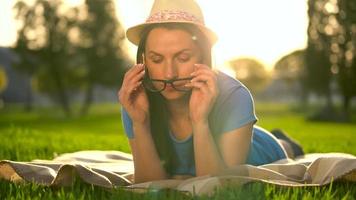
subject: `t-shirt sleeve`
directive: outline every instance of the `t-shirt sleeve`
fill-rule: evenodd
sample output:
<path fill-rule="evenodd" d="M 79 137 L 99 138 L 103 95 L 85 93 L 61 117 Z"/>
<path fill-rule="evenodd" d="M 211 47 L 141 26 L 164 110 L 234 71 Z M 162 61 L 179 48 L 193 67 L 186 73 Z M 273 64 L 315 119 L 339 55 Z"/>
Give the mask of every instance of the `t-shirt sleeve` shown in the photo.
<path fill-rule="evenodd" d="M 251 122 L 256 123 L 257 119 L 255 114 L 253 98 L 247 88 L 242 86 L 235 89 L 221 104 L 219 110 L 218 119 L 219 127 L 218 134 L 228 132 L 241 127 Z"/>
<path fill-rule="evenodd" d="M 132 121 L 129 115 L 125 109 L 123 108 L 121 108 L 121 117 L 123 125 L 126 135 L 129 139 L 133 139 L 134 137 Z"/>

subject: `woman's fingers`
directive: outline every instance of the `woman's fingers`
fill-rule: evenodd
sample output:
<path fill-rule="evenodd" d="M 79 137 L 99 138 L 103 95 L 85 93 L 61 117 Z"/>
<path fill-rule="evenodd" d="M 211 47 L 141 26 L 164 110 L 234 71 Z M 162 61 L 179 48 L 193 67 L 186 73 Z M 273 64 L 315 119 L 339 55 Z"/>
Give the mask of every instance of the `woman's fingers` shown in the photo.
<path fill-rule="evenodd" d="M 136 84 L 137 82 L 142 80 L 145 73 L 145 71 L 143 65 L 144 64 L 139 64 L 135 66 L 126 73 L 124 79 L 122 87 L 128 87 Z"/>
<path fill-rule="evenodd" d="M 197 76 L 204 73 L 210 74 L 216 76 L 216 71 L 204 65 L 197 64 L 194 66 L 196 66 L 195 70 L 192 74 L 191 72 L 191 76 Z"/>
<path fill-rule="evenodd" d="M 190 81 L 193 82 L 205 82 L 211 92 L 217 91 L 217 79 L 216 72 L 215 72 L 207 66 L 202 64 L 196 64 L 195 63 L 196 69 L 191 75 L 195 77 Z"/>
<path fill-rule="evenodd" d="M 207 84 L 203 82 L 193 82 L 186 84 L 186 87 L 191 88 L 194 90 L 195 89 L 197 89 L 203 92 L 204 93 L 210 93 L 210 89 L 209 91 Z"/>
<path fill-rule="evenodd" d="M 209 88 L 215 88 L 216 84 L 215 76 L 208 74 L 201 74 L 197 76 L 192 79 L 191 82 L 203 82 L 207 84 Z"/>
<path fill-rule="evenodd" d="M 215 71 L 211 69 L 205 65 L 199 64 L 195 64 L 196 67 L 194 72 L 190 74 L 192 75 L 191 76 L 197 77 L 198 76 L 205 74 L 210 76 L 214 78 L 215 80 L 216 78 L 216 71 Z"/>
<path fill-rule="evenodd" d="M 142 82 L 142 80 L 145 74 L 145 72 L 143 69 L 141 72 L 132 77 L 132 78 L 129 83 L 130 85 L 134 85 L 132 84 L 136 85 L 137 82 Z"/>
<path fill-rule="evenodd" d="M 211 69 L 211 68 L 204 64 L 201 64 L 197 63 L 193 65 L 197 68 L 200 68 Z"/>
<path fill-rule="evenodd" d="M 215 70 L 204 64 L 194 64 L 195 68 L 195 71 L 204 70 L 211 71 L 209 72 L 216 73 L 216 70 Z"/>
<path fill-rule="evenodd" d="M 132 93 L 137 90 L 137 88 L 141 86 L 142 81 L 141 81 L 145 73 L 143 64 L 137 64 L 128 71 L 126 73 L 124 77 L 123 83 L 119 92 L 119 99 L 120 103 L 124 103 L 128 101 L 129 100 Z"/>
<path fill-rule="evenodd" d="M 131 79 L 142 71 L 144 71 L 144 65 L 142 64 L 138 64 L 136 65 L 126 72 L 124 77 L 123 84 L 124 85 L 131 80 L 133 80 Z"/>

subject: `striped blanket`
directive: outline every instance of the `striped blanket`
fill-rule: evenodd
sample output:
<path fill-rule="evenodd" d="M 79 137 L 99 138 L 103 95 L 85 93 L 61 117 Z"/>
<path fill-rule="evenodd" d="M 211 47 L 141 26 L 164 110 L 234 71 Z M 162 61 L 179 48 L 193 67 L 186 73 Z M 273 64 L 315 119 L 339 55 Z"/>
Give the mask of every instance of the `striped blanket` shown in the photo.
<path fill-rule="evenodd" d="M 0 179 L 3 179 L 15 182 L 22 182 L 26 181 L 49 186 L 65 186 L 73 184 L 74 180 L 78 178 L 82 179 L 84 182 L 106 188 L 114 188 L 120 186 L 127 189 L 140 191 L 150 188 L 160 189 L 171 188 L 180 191 L 190 192 L 198 195 L 212 193 L 216 187 L 221 187 L 231 183 L 241 185 L 250 182 L 254 182 L 258 181 L 272 184 L 295 187 L 302 186 L 319 186 L 328 184 L 334 180 L 346 180 L 356 182 L 356 156 L 342 153 L 328 153 L 308 154 L 294 160 L 288 159 L 282 160 L 269 164 L 260 166 L 242 165 L 218 173 L 205 176 L 190 178 L 183 180 L 176 180 L 172 179 L 148 182 L 136 184 L 133 183 L 133 166 L 132 155 L 118 151 L 79 151 L 79 152 L 64 154 L 59 156 L 52 160 L 34 160 L 30 162 L 21 162 L 5 160 L 0 161 Z"/>

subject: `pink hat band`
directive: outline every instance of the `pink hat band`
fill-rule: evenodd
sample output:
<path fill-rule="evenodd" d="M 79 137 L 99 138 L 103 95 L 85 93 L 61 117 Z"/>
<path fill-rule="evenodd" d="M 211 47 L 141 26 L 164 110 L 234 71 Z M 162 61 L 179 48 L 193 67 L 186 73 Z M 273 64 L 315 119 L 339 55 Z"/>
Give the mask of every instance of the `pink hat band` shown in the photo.
<path fill-rule="evenodd" d="M 160 22 L 179 21 L 186 22 L 190 22 L 202 25 L 204 25 L 204 21 L 203 21 L 199 19 L 195 16 L 194 15 L 184 11 L 177 11 L 167 10 L 163 10 L 158 12 L 157 12 L 150 16 L 146 21 L 146 23 Z"/>
<path fill-rule="evenodd" d="M 217 41 L 217 37 L 215 33 L 207 27 L 205 26 L 204 17 L 202 12 L 199 6 L 195 0 L 155 0 L 151 9 L 149 16 L 144 23 L 128 28 L 126 32 L 127 37 L 133 44 L 138 45 L 141 39 L 141 34 L 145 28 L 153 24 L 174 23 L 190 24 L 194 25 L 199 28 L 202 33 L 207 37 L 211 45 L 212 45 Z"/>

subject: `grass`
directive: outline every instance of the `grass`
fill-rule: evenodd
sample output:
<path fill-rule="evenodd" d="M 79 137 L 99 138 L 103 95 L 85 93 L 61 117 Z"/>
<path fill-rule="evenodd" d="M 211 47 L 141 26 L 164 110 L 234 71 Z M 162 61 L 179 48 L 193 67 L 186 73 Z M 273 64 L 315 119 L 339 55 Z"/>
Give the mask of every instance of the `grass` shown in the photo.
<path fill-rule="evenodd" d="M 0 110 L 0 134 L 1 138 L 0 151 L 0 160 L 7 159 L 11 160 L 26 161 L 34 159 L 51 159 L 58 154 L 83 150 L 117 150 L 129 152 L 128 142 L 123 132 L 118 105 L 107 104 L 94 106 L 88 116 L 66 118 L 57 108 L 39 108 L 30 113 L 23 112 L 21 107 L 11 106 Z M 302 188 L 287 188 L 257 183 L 246 185 L 242 187 L 228 186 L 216 190 L 213 196 L 196 197 L 168 190 L 158 191 L 150 191 L 142 194 L 125 191 L 121 189 L 110 191 L 83 183 L 78 180 L 73 186 L 56 188 L 42 186 L 30 183 L 17 184 L 4 181 L 0 181 L 0 199 L 125 199 L 356 199 L 356 184 L 348 182 L 335 182 L 327 186 Z M 305 121 L 305 112 L 297 112 L 291 109 L 289 105 L 263 103 L 255 105 L 259 119 L 258 125 L 270 130 L 274 128 L 282 128 L 301 143 L 307 153 L 320 152 L 344 152 L 356 155 L 356 123 L 349 123 L 339 124 L 327 122 L 327 123 Z"/>
<path fill-rule="evenodd" d="M 0 132 L 2 139 L 2 146 L 0 150 L 0 159 L 28 161 L 36 158 L 41 159 L 52 159 L 55 155 L 67 152 L 71 152 L 81 150 L 117 150 L 129 152 L 129 148 L 127 140 L 123 133 L 119 107 L 114 105 L 102 105 L 98 106 L 94 106 L 90 114 L 83 117 L 73 117 L 69 118 L 63 117 L 59 109 L 43 108 L 31 113 L 22 112 L 17 107 L 4 110 L 0 113 Z"/>
<path fill-rule="evenodd" d="M 353 110 L 352 123 L 315 122 L 306 120 L 306 117 L 316 109 L 310 108 L 306 111 L 302 111 L 298 108 L 285 104 L 263 103 L 256 105 L 257 115 L 260 120 L 259 120 L 258 124 L 268 130 L 271 130 L 275 128 L 281 128 L 293 138 L 300 142 L 306 153 L 323 152 L 342 152 L 356 155 L 356 148 L 354 148 L 356 144 L 356 110 Z"/>

